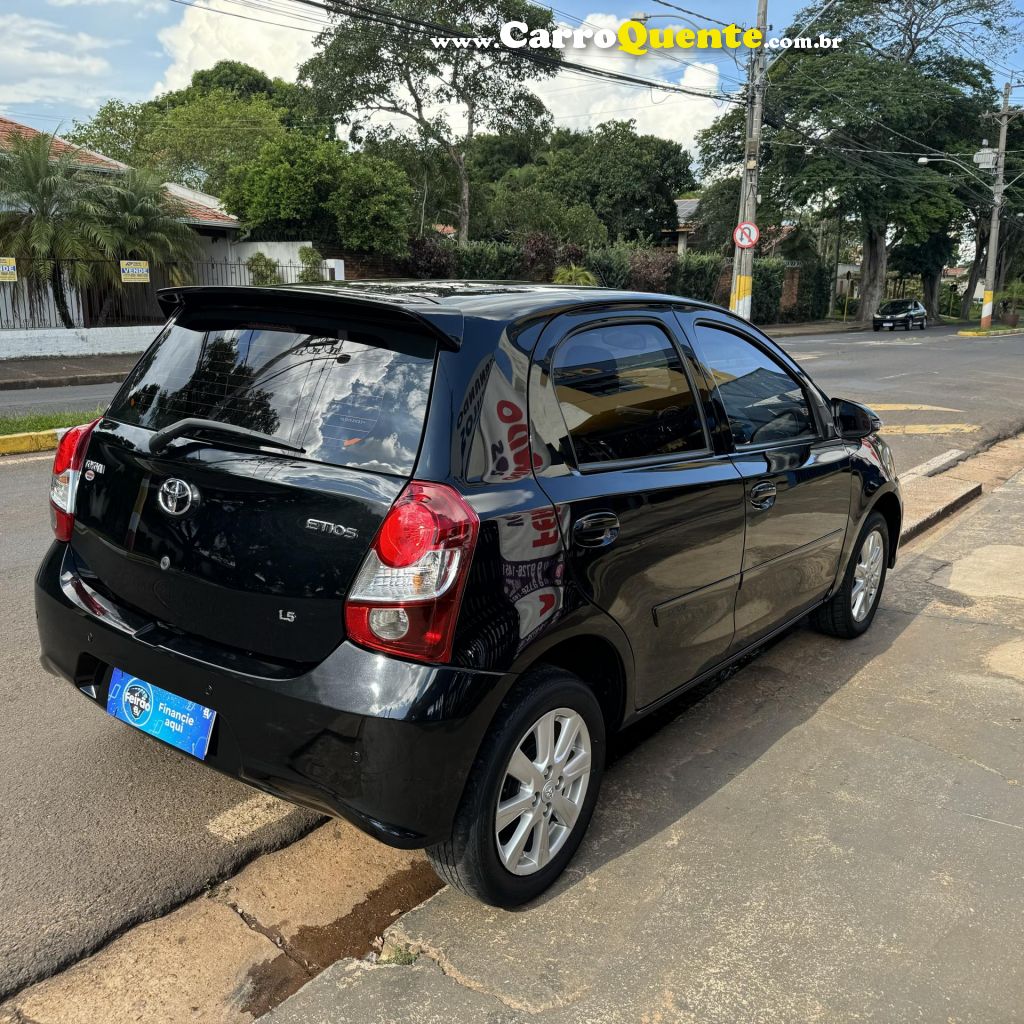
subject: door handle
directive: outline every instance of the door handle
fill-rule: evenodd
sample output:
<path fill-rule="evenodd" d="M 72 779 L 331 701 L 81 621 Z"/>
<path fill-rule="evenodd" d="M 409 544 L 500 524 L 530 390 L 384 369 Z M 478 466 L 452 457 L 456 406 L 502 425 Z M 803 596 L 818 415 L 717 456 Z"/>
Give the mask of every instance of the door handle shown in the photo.
<path fill-rule="evenodd" d="M 595 512 L 582 517 L 574 523 L 572 533 L 574 544 L 581 547 L 597 548 L 609 545 L 617 539 L 620 529 L 620 524 L 617 516 L 611 512 Z"/>
<path fill-rule="evenodd" d="M 752 487 L 749 494 L 749 500 L 751 505 L 758 510 L 768 510 L 774 505 L 777 494 L 777 489 L 775 483 L 771 481 L 761 481 Z"/>

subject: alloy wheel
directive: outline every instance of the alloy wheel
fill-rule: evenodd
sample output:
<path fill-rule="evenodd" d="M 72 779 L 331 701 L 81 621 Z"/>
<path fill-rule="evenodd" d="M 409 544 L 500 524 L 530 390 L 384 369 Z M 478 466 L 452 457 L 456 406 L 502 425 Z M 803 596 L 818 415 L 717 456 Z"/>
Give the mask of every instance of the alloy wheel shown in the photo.
<path fill-rule="evenodd" d="M 851 611 L 854 619 L 859 622 L 863 622 L 874 606 L 879 590 L 884 569 L 884 544 L 880 531 L 876 529 L 869 533 L 862 544 L 854 570 L 853 585 L 851 593 Z"/>
<path fill-rule="evenodd" d="M 494 832 L 499 858 L 507 870 L 517 875 L 529 875 L 544 868 L 563 847 L 575 826 L 585 799 L 592 767 L 592 747 L 590 733 L 582 716 L 572 709 L 563 707 L 548 712 L 535 722 L 517 743 L 505 771 L 495 812 Z"/>

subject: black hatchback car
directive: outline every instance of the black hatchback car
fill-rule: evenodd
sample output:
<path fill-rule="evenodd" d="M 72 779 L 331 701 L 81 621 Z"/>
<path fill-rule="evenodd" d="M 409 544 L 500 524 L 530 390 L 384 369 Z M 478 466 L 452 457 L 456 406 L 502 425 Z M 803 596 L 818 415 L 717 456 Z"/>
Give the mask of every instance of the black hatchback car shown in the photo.
<path fill-rule="evenodd" d="M 872 323 L 873 330 L 877 332 L 884 328 L 893 331 L 898 327 L 909 332 L 913 327 L 918 327 L 923 330 L 927 327 L 927 312 L 923 304 L 913 299 L 899 299 L 889 301 L 883 304 L 873 316 Z"/>
<path fill-rule="evenodd" d="M 560 874 L 584 835 L 598 796 L 608 737 L 807 615 L 828 634 L 855 638 L 871 624 L 899 539 L 902 507 L 891 455 L 866 407 L 825 396 L 792 360 L 753 326 L 714 306 L 662 295 L 549 286 L 416 282 L 375 287 L 185 288 L 160 293 L 170 321 L 127 379 L 103 418 L 66 434 L 55 458 L 50 502 L 56 539 L 37 575 L 36 601 L 44 664 L 113 716 L 263 790 L 353 822 L 388 845 L 425 848 L 442 878 L 486 902 L 510 907 L 536 896 Z"/>

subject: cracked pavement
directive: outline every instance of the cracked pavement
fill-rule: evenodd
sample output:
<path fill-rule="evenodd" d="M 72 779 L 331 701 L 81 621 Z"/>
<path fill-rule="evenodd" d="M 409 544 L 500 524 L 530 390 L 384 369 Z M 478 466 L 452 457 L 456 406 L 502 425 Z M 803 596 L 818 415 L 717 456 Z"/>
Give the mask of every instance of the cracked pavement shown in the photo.
<path fill-rule="evenodd" d="M 622 739 L 590 832 L 566 875 L 547 896 L 519 912 L 495 911 L 445 889 L 387 929 L 385 952 L 415 954 L 412 964 L 339 961 L 265 1018 L 267 1024 L 487 1022 L 491 1024 L 605 1022 L 723 1024 L 932 1021 L 989 1024 L 1024 1020 L 1024 900 L 1021 883 L 1024 824 L 1024 543 L 1024 474 L 1019 474 L 902 553 L 871 632 L 849 643 L 796 629 L 723 683 L 683 698 L 675 707 Z"/>

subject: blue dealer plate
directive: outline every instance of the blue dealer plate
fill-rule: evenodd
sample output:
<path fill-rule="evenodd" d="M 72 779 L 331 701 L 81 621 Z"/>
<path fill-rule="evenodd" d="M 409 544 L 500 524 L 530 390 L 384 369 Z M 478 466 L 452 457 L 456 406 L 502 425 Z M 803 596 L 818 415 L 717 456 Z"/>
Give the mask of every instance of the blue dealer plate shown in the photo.
<path fill-rule="evenodd" d="M 206 756 L 216 712 L 115 668 L 110 683 L 106 710 L 111 715 L 170 745 L 201 759 Z"/>

